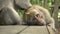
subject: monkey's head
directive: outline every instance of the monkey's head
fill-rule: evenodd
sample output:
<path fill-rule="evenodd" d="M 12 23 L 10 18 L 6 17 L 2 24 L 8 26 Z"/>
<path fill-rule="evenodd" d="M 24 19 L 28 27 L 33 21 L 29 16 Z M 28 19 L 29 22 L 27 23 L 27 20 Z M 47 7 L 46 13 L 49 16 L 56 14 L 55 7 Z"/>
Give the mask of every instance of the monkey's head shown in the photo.
<path fill-rule="evenodd" d="M 37 25 L 44 25 L 45 23 L 44 17 L 43 13 L 36 9 L 28 9 L 25 13 L 25 17 L 24 17 L 26 21 L 28 24 Z M 43 22 L 43 23 L 42 24 L 42 22 Z"/>
<path fill-rule="evenodd" d="M 15 0 L 16 4 L 17 5 L 21 8 L 23 9 L 27 9 L 33 5 L 30 3 L 30 0 Z"/>

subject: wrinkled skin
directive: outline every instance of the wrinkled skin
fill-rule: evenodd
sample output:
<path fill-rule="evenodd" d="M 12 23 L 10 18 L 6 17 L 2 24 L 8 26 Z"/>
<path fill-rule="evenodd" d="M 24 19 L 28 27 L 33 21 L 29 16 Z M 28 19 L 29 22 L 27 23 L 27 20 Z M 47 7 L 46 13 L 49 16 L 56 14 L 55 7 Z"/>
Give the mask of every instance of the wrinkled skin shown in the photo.
<path fill-rule="evenodd" d="M 13 25 L 18 24 L 22 24 L 22 20 L 17 11 L 18 9 L 23 8 L 21 9 L 26 9 L 30 7 L 31 6 L 33 5 L 30 4 L 30 0 L 0 0 L 0 25 Z"/>
<path fill-rule="evenodd" d="M 35 16 L 35 19 L 39 22 L 38 25 L 46 25 L 46 23 L 44 19 L 39 17 Z"/>

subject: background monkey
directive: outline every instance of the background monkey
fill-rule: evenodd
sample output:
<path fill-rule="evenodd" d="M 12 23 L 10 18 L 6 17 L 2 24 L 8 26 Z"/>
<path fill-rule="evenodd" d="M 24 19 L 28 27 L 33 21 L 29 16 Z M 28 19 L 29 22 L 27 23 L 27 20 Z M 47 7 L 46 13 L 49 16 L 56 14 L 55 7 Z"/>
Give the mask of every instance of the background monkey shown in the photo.
<path fill-rule="evenodd" d="M 26 9 L 31 6 L 32 6 L 30 2 L 30 0 L 0 0 L 0 25 L 13 25 L 20 24 L 18 25 L 22 24 L 22 22 L 21 15 L 20 17 L 18 13 L 17 10 L 22 8 L 23 9 L 25 10 Z"/>

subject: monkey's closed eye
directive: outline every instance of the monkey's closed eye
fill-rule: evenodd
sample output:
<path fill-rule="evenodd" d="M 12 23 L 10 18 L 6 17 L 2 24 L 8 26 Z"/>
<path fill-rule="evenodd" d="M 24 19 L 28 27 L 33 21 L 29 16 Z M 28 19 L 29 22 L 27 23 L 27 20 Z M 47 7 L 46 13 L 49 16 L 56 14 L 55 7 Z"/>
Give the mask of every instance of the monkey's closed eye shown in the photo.
<path fill-rule="evenodd" d="M 35 16 L 38 17 L 42 18 L 44 17 L 38 14 Z"/>
<path fill-rule="evenodd" d="M 38 17 L 40 15 L 38 14 L 35 16 Z"/>

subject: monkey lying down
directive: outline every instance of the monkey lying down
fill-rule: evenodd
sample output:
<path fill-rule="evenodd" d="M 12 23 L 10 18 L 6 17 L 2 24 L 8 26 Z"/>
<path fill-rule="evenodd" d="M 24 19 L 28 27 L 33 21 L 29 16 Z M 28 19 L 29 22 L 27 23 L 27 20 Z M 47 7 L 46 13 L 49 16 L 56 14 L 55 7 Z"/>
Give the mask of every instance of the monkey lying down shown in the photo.
<path fill-rule="evenodd" d="M 24 20 L 26 24 L 31 25 L 45 25 L 46 23 L 44 18 L 43 13 L 37 12 L 39 11 L 35 9 L 31 9 L 29 8 L 24 14 Z M 41 15 L 40 16 L 40 14 L 41 14 Z"/>
<path fill-rule="evenodd" d="M 37 5 L 34 5 L 32 6 L 24 12 L 23 19 L 24 22 L 29 25 L 50 25 L 53 29 L 55 27 L 54 23 L 54 19 L 50 16 L 50 14 L 48 10 L 42 7 Z"/>

